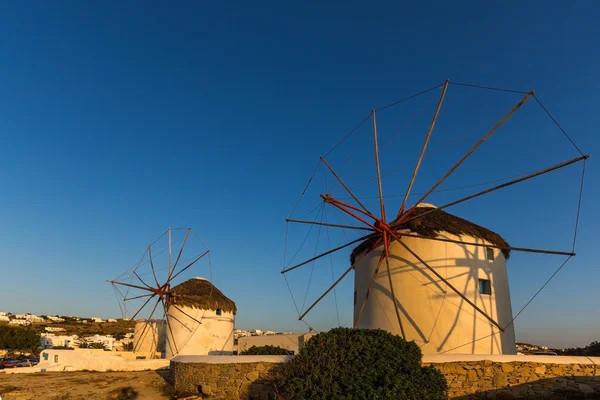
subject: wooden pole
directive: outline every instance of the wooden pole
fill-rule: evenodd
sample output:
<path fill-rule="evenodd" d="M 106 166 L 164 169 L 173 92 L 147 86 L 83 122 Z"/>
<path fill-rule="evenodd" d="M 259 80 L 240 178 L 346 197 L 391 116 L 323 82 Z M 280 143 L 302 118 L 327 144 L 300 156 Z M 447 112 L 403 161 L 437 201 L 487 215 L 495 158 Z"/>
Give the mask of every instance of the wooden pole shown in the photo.
<path fill-rule="evenodd" d="M 193 261 L 181 270 L 176 274 L 170 278 L 169 279 L 167 282 L 169 283 L 178 276 L 193 265 L 207 254 L 211 251 L 210 250 L 206 250 L 204 253 L 199 256 Z"/>
<path fill-rule="evenodd" d="M 202 322 L 195 318 L 190 315 L 184 311 L 175 304 L 173 303 L 174 304 L 170 304 L 186 316 L 191 319 L 198 323 L 198 324 L 202 324 Z"/>
<path fill-rule="evenodd" d="M 170 348 L 173 355 L 176 355 L 179 351 L 175 342 L 175 338 L 171 327 L 168 318 L 169 314 L 168 313 L 168 309 L 164 301 L 163 302 L 161 297 L 161 299 L 162 305 L 164 310 L 167 321 L 166 325 L 171 335 L 171 339 L 174 343 L 170 343 L 168 339 L 168 334 L 166 342 L 168 342 Z M 175 352 L 173 352 L 173 345 L 175 349 Z"/>
<path fill-rule="evenodd" d="M 138 278 L 138 280 L 148 288 L 151 289 L 152 287 L 146 283 L 146 282 L 142 280 L 140 276 L 134 271 L 133 270 L 133 274 Z"/>
<path fill-rule="evenodd" d="M 346 191 L 357 203 L 361 208 L 367 212 L 369 212 L 368 210 L 352 192 L 347 185 L 343 182 L 339 176 L 327 162 L 324 158 L 325 157 L 320 157 L 321 161 L 323 162 Z"/>
<path fill-rule="evenodd" d="M 169 276 L 171 272 L 172 260 L 172 244 L 171 229 L 169 226 L 168 231 L 168 274 Z"/>
<path fill-rule="evenodd" d="M 359 311 L 354 321 L 353 327 L 356 328 L 361 316 L 369 296 L 371 290 L 375 280 L 380 268 L 381 264 L 383 260 L 384 259 L 380 258 L 371 280 L 359 309 Z M 363 253 L 366 254 L 367 252 Z"/>
<path fill-rule="evenodd" d="M 402 337 L 406 340 L 406 336 L 404 331 L 402 322 L 398 305 L 397 304 L 397 299 L 395 295 L 392 277 L 389 262 L 388 252 L 386 251 L 385 257 L 387 272 L 388 279 L 390 287 L 390 292 L 394 306 Z"/>
<path fill-rule="evenodd" d="M 420 235 L 397 232 L 395 233 L 401 237 L 409 237 L 428 240 L 439 241 L 473 246 L 494 248 L 502 250 L 516 251 L 545 254 L 556 255 L 573 256 L 577 255 L 572 252 L 557 251 L 541 249 L 525 248 L 520 247 L 504 246 L 500 246 L 489 243 L 484 243 L 468 242 L 457 240 L 439 237 L 429 237 Z"/>
<path fill-rule="evenodd" d="M 411 191 L 423 158 L 429 141 L 442 105 L 446 92 L 450 80 L 446 80 L 444 84 L 440 98 L 430 126 L 424 143 L 418 160 L 414 170 L 409 184 L 397 216 L 397 218 L 403 213 L 408 198 Z"/>
<path fill-rule="evenodd" d="M 156 275 L 154 266 L 152 258 L 151 247 L 149 244 L 148 249 L 150 264 L 153 276 L 155 280 L 157 287 L 160 287 L 160 285 L 158 282 L 157 276 Z"/>
<path fill-rule="evenodd" d="M 186 244 L 190 234 L 192 228 L 188 228 L 188 230 L 181 247 L 175 262 L 170 273 L 168 275 L 167 281 L 171 281 L 171 276 L 173 273 L 178 263 Z"/>
<path fill-rule="evenodd" d="M 145 290 L 152 290 L 152 288 L 148 286 L 146 287 L 135 285 L 117 281 L 111 280 L 109 280 L 105 281 L 112 284 L 116 284 L 133 288 Z"/>
<path fill-rule="evenodd" d="M 500 326 L 496 321 L 489 316 L 481 309 L 470 300 L 462 293 L 436 271 L 416 253 L 411 249 L 396 236 L 396 239 L 400 245 L 401 245 L 441 281 L 445 283 L 448 287 L 487 319 L 495 326 L 504 332 L 505 329 Z"/>
<path fill-rule="evenodd" d="M 486 194 L 521 182 L 556 170 L 572 164 L 589 158 L 589 155 L 584 155 L 542 170 L 524 176 L 479 192 L 430 210 L 426 211 L 419 215 L 402 222 L 392 224 L 395 226 L 402 224 L 408 223 L 429 214 L 449 207 Z"/>
<path fill-rule="evenodd" d="M 377 133 L 376 116 L 376 112 L 374 108 L 372 111 L 373 127 L 374 147 L 375 157 L 376 171 L 378 187 L 378 193 L 380 206 L 381 218 L 382 222 L 386 222 L 385 213 L 385 209 L 382 190 L 382 186 L 380 168 L 379 156 L 378 143 Z"/>
<path fill-rule="evenodd" d="M 419 199 L 412 208 L 421 203 L 436 189 L 479 147 L 503 124 L 531 97 L 535 93 L 531 91 L 505 116 L 489 131 L 455 164 L 442 178 Z"/>
<path fill-rule="evenodd" d="M 153 293 L 149 293 L 149 294 L 142 295 L 129 298 L 124 298 L 123 301 L 128 301 L 136 299 L 145 297 L 152 296 Z"/>
<path fill-rule="evenodd" d="M 333 284 L 313 303 L 299 316 L 299 320 L 302 320 L 323 298 L 340 283 L 349 272 L 354 269 L 355 265 L 368 253 L 365 252 L 357 259 L 355 261 Z"/>
<path fill-rule="evenodd" d="M 378 234 L 374 233 L 362 237 L 352 241 L 343 245 L 330 250 L 312 258 L 294 266 L 281 271 L 282 274 L 286 273 L 299 267 L 307 264 L 313 261 L 339 250 L 361 241 L 367 240 L 376 236 Z"/>
<path fill-rule="evenodd" d="M 146 321 L 151 322 L 152 318 L 157 307 L 159 302 L 160 302 L 160 298 L 159 298 L 156 303 L 149 317 Z M 143 340 L 144 336 L 144 334 L 148 326 L 148 324 L 147 322 L 144 326 L 140 335 L 140 339 L 141 339 L 138 343 Z M 137 351 L 135 345 L 133 351 Z"/>
<path fill-rule="evenodd" d="M 360 227 L 348 225 L 333 224 L 314 221 L 310 221 L 293 219 L 286 219 L 287 222 L 306 224 L 318 225 L 331 227 L 349 229 L 360 230 L 373 231 L 373 229 L 372 228 L 364 227 Z"/>
<path fill-rule="evenodd" d="M 150 296 L 138 311 L 134 314 L 130 320 L 130 322 L 128 325 L 135 321 L 136 316 L 141 312 L 154 296 L 156 296 L 155 292 L 151 297 Z"/>

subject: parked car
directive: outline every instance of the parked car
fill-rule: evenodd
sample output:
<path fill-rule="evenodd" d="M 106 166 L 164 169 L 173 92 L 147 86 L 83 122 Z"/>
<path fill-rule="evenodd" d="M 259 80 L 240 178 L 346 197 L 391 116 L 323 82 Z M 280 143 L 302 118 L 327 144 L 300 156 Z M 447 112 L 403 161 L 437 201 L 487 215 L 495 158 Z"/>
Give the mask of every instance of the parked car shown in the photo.
<path fill-rule="evenodd" d="M 3 368 L 17 368 L 19 365 L 20 361 L 15 359 L 4 359 L 2 364 L 3 366 Z"/>
<path fill-rule="evenodd" d="M 20 359 L 22 360 L 18 360 L 17 367 L 30 367 L 34 366 L 34 363 L 28 359 Z"/>

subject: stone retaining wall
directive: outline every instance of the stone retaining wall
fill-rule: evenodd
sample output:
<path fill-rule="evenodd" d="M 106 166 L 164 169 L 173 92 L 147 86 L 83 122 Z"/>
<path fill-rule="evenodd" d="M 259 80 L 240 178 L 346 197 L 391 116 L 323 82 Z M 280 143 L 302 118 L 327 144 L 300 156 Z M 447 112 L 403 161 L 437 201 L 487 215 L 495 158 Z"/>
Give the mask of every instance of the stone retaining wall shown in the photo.
<path fill-rule="evenodd" d="M 213 356 L 209 362 L 195 362 L 191 360 L 182 360 L 183 356 L 172 359 L 170 367 L 170 379 L 176 393 L 183 395 L 205 395 L 211 399 L 224 399 L 231 400 L 244 399 L 269 400 L 274 396 L 270 395 L 273 391 L 271 385 L 265 380 L 273 373 L 286 361 L 291 358 L 284 356 Z M 241 362 L 234 362 L 237 358 Z M 231 361 L 228 363 L 221 363 L 225 361 Z"/>
<path fill-rule="evenodd" d="M 434 367 L 443 373 L 448 383 L 450 399 L 471 399 L 500 398 L 504 399 L 523 398 L 537 399 L 542 398 L 600 398 L 600 378 L 597 366 L 593 364 L 563 364 L 528 362 L 494 362 L 487 360 L 481 361 L 471 361 L 439 363 L 431 363 Z"/>
<path fill-rule="evenodd" d="M 503 362 L 486 360 L 471 360 L 436 362 L 428 355 L 423 365 L 431 365 L 443 373 L 448 383 L 450 399 L 536 399 L 540 398 L 557 399 L 600 399 L 600 363 L 598 359 L 574 360 L 563 357 L 543 357 L 556 362 L 552 363 L 534 361 L 527 361 L 527 356 L 521 356 L 522 361 L 514 361 L 514 356 Z M 253 399 L 268 400 L 274 398 L 271 387 L 266 380 L 280 365 L 292 357 L 260 356 L 239 356 L 223 357 L 197 357 L 185 359 L 177 357 L 171 361 L 171 378 L 175 391 L 181 394 L 203 394 L 212 399 Z"/>

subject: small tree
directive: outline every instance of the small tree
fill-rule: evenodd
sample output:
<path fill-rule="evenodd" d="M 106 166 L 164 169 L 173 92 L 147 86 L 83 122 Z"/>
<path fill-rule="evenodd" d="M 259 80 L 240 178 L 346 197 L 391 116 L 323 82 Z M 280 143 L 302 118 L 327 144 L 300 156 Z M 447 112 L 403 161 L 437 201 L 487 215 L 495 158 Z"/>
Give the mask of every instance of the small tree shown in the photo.
<path fill-rule="evenodd" d="M 105 349 L 105 345 L 103 343 L 95 342 L 93 343 L 89 343 L 87 347 L 91 349 Z"/>
<path fill-rule="evenodd" d="M 253 346 L 246 350 L 241 352 L 240 355 L 287 355 L 292 354 L 292 352 L 282 348 L 278 346 L 267 345 L 263 346 Z"/>
<path fill-rule="evenodd" d="M 281 371 L 274 383 L 276 390 L 281 397 L 288 400 L 309 399 L 313 400 L 338 399 L 359 400 L 366 399 L 399 400 L 407 399 L 438 400 L 447 399 L 447 386 L 444 376 L 431 366 L 422 367 L 421 362 L 422 354 L 419 347 L 413 342 L 407 342 L 402 338 L 383 330 L 336 328 L 328 332 L 319 334 L 311 338 L 294 359 L 283 366 Z"/>

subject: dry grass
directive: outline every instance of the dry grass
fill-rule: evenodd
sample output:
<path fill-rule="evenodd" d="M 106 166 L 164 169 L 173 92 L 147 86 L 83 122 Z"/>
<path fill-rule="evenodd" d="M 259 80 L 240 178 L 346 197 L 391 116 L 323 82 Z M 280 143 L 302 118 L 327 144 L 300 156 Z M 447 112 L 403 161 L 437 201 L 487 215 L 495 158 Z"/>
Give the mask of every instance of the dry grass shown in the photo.
<path fill-rule="evenodd" d="M 173 398 L 173 393 L 169 391 L 170 387 L 165 381 L 162 372 L 154 371 L 142 371 L 138 372 L 62 372 L 27 374 L 6 374 L 0 373 L 0 394 L 3 400 L 100 400 L 119 400 L 136 399 L 165 400 Z"/>

